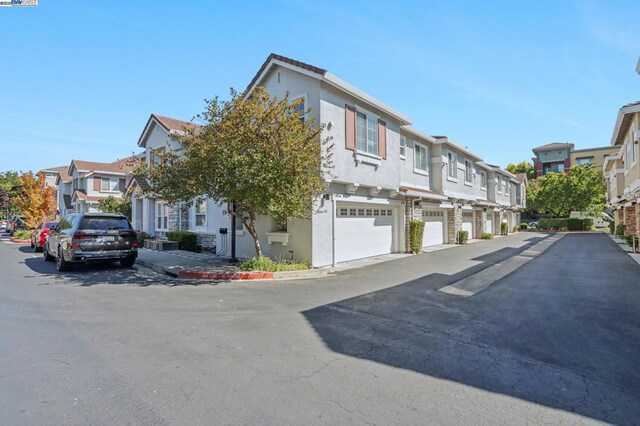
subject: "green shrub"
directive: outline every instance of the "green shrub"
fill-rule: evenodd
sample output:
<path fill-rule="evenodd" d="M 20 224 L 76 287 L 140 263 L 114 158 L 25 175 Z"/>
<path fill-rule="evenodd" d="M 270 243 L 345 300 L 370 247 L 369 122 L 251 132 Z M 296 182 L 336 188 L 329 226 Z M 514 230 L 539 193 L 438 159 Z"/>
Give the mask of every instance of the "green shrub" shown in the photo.
<path fill-rule="evenodd" d="M 608 225 L 609 229 L 609 231 L 613 236 L 615 233 L 615 223 L 614 221 L 610 221 Z"/>
<path fill-rule="evenodd" d="M 527 223 L 521 223 L 520 228 L 520 230 L 528 230 L 528 228 L 529 228 Z"/>
<path fill-rule="evenodd" d="M 238 266 L 239 269 L 245 271 L 281 272 L 286 271 L 292 271 L 305 270 L 309 269 L 309 265 L 304 262 L 297 262 L 281 260 L 273 260 L 268 257 L 263 256 L 258 258 L 254 258 L 240 262 Z"/>
<path fill-rule="evenodd" d="M 568 218 L 554 218 L 556 219 L 545 218 L 538 221 L 540 228 L 544 230 L 566 230 L 568 226 L 567 224 Z"/>
<path fill-rule="evenodd" d="M 502 222 L 501 225 L 501 235 L 508 235 L 509 226 L 507 222 Z"/>
<path fill-rule="evenodd" d="M 519 227 L 516 225 L 515 224 L 512 230 L 513 233 L 515 233 L 519 231 Z"/>
<path fill-rule="evenodd" d="M 171 231 L 166 233 L 167 238 L 168 240 L 178 242 L 178 246 L 180 250 L 190 251 L 194 252 L 197 251 L 197 235 L 192 232 L 181 230 L 179 231 Z"/>
<path fill-rule="evenodd" d="M 20 239 L 24 240 L 32 238 L 31 237 L 31 232 L 26 230 L 18 230 L 14 232 L 13 237 L 17 239 Z"/>
<path fill-rule="evenodd" d="M 457 237 L 457 244 L 467 244 L 469 235 L 468 231 L 464 230 L 460 230 Z"/>
<path fill-rule="evenodd" d="M 412 253 L 417 254 L 422 251 L 422 246 L 424 230 L 424 222 L 421 220 L 413 220 L 409 222 L 410 230 L 410 249 Z"/>
<path fill-rule="evenodd" d="M 627 234 L 626 233 L 623 237 L 624 241 L 630 246 L 633 247 L 634 240 L 634 236 Z"/>
<path fill-rule="evenodd" d="M 486 232 L 481 234 L 480 239 L 487 240 L 493 239 L 494 235 L 492 233 L 488 233 Z"/>
<path fill-rule="evenodd" d="M 626 233 L 626 227 L 624 224 L 620 224 L 615 227 L 615 235 L 620 238 L 623 238 Z"/>
<path fill-rule="evenodd" d="M 593 229 L 593 225 L 594 223 L 593 219 L 589 218 L 568 218 L 567 221 L 567 229 L 571 231 L 585 231 Z"/>

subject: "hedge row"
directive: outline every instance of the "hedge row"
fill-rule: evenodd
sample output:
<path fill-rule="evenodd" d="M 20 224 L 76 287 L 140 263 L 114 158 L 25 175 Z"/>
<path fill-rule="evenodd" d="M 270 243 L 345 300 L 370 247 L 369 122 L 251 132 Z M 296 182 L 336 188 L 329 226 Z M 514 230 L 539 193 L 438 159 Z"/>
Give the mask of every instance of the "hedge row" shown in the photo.
<path fill-rule="evenodd" d="M 197 236 L 195 233 L 187 231 L 173 231 L 165 233 L 168 240 L 178 242 L 178 246 L 180 250 L 190 251 L 195 252 L 197 251 Z"/>
<path fill-rule="evenodd" d="M 594 225 L 593 219 L 589 218 L 556 218 L 552 219 L 541 219 L 538 221 L 540 229 L 547 230 L 560 230 L 581 231 L 585 231 L 592 230 Z"/>

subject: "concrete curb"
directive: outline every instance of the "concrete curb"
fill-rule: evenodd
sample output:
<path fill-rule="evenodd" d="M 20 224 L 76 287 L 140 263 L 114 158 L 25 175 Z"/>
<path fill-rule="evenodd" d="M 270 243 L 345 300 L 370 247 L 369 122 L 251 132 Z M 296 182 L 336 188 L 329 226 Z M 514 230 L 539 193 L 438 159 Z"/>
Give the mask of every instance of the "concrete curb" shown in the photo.
<path fill-rule="evenodd" d="M 13 243 L 18 244 L 31 244 L 31 240 L 23 239 L 19 239 L 12 237 L 10 237 L 10 241 Z"/>
<path fill-rule="evenodd" d="M 332 271 L 329 269 L 315 269 L 300 271 L 270 272 L 256 271 L 240 271 L 236 272 L 220 271 L 202 271 L 186 269 L 181 269 L 174 267 L 166 267 L 137 257 L 136 263 L 155 272 L 168 275 L 175 278 L 184 279 L 197 279 L 223 281 L 254 280 L 279 280 L 306 279 L 317 278 L 329 275 Z"/>

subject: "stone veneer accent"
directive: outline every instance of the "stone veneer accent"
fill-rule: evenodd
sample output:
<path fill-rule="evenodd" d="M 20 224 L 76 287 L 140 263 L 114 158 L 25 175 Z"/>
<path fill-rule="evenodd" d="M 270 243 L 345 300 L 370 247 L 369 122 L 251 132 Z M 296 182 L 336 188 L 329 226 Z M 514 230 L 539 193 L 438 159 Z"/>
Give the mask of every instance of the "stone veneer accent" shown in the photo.
<path fill-rule="evenodd" d="M 454 208 L 447 211 L 447 228 L 448 244 L 456 244 L 456 237 L 457 231 L 461 230 L 462 226 L 462 210 L 460 205 L 454 204 Z"/>
<path fill-rule="evenodd" d="M 408 254 L 411 251 L 410 246 L 410 229 L 409 222 L 413 220 L 422 220 L 422 208 L 419 203 L 418 206 L 414 206 L 414 202 L 418 198 L 405 197 L 405 250 Z"/>
<path fill-rule="evenodd" d="M 633 235 L 637 235 L 638 228 L 637 223 L 637 213 L 636 215 L 637 205 L 631 206 L 624 206 L 624 223 L 626 227 L 625 234 Z"/>
<path fill-rule="evenodd" d="M 614 217 L 616 226 L 624 223 L 624 208 L 620 208 L 616 210 L 615 215 Z"/>
<path fill-rule="evenodd" d="M 203 248 L 208 249 L 215 249 L 216 247 L 216 234 L 212 233 L 196 233 L 197 235 L 197 245 Z"/>
<path fill-rule="evenodd" d="M 494 211 L 494 216 L 493 231 L 494 235 L 500 235 L 501 233 L 502 213 L 502 211 L 496 211 L 495 213 Z"/>
<path fill-rule="evenodd" d="M 484 229 L 486 218 L 487 213 L 483 210 L 475 210 L 475 228 L 474 226 L 475 235 L 471 238 L 479 239 L 484 231 Z"/>

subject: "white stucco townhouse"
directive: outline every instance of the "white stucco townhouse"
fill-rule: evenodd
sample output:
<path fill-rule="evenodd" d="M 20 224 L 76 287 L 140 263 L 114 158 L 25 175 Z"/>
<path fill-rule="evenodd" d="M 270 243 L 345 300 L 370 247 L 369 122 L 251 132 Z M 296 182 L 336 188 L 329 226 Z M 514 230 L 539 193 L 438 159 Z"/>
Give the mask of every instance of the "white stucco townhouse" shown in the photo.
<path fill-rule="evenodd" d="M 427 223 L 423 246 L 454 243 L 460 229 L 467 229 L 471 237 L 479 237 L 492 213 L 516 209 L 510 203 L 510 180 L 513 175 L 484 163 L 480 156 L 444 137 L 434 137 L 413 128 L 411 119 L 323 69 L 272 53 L 265 61 L 247 88 L 247 95 L 261 84 L 271 96 L 283 97 L 288 92 L 292 101 L 301 98 L 316 122 L 326 124 L 322 137 L 331 137 L 334 143 L 333 169 L 326 171 L 328 187 L 326 193 L 318 196 L 319 209 L 308 220 L 290 219 L 286 231 L 278 230 L 270 217 L 259 217 L 257 229 L 266 256 L 307 260 L 316 268 L 361 258 L 408 250 L 408 220 L 423 220 Z M 147 183 L 132 182 L 134 226 L 160 238 L 166 230 L 180 228 L 211 235 L 209 241 L 216 245 L 219 252 L 229 245 L 230 219 L 225 213 L 226 207 L 209 200 L 202 205 L 180 210 L 179 206 L 168 206 L 160 200 L 135 195 L 136 187 Z M 193 124 L 152 114 L 137 145 L 146 149 L 148 165 L 154 161 L 154 150 L 179 149 L 175 135 Z M 236 231 L 238 257 L 250 257 L 255 254 L 251 237 L 243 232 L 240 225 Z M 491 180 L 503 178 L 507 189 L 491 196 Z"/>

